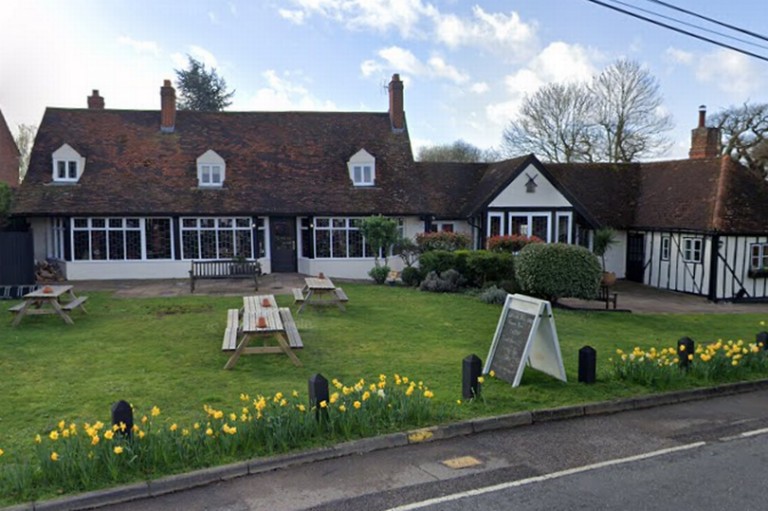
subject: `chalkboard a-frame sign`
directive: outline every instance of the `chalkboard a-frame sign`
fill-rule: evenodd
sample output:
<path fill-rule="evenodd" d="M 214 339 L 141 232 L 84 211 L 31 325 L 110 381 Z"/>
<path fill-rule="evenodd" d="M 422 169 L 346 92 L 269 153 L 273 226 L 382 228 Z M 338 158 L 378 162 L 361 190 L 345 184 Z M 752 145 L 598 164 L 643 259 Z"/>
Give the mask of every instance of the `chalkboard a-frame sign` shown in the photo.
<path fill-rule="evenodd" d="M 532 367 L 563 381 L 567 381 L 559 345 L 551 304 L 547 301 L 519 294 L 507 295 L 483 372 L 488 374 L 492 369 L 498 378 L 509 382 L 514 386 L 519 386 L 526 363 Z"/>

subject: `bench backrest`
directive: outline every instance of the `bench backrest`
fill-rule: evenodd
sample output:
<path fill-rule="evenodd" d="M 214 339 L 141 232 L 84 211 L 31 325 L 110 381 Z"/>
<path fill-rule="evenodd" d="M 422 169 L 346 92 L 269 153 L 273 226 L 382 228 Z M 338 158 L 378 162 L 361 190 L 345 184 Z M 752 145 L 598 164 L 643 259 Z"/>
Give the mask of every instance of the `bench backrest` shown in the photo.
<path fill-rule="evenodd" d="M 261 264 L 257 261 L 244 261 L 222 260 L 207 260 L 205 261 L 191 261 L 191 270 L 194 276 L 199 277 L 233 275 L 261 275 Z"/>

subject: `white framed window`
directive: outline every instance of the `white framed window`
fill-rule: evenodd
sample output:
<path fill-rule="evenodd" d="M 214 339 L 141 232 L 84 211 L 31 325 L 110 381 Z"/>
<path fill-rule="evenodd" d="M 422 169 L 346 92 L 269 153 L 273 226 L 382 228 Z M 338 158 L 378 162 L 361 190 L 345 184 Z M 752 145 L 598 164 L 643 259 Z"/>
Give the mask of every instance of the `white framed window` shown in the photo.
<path fill-rule="evenodd" d="M 501 236 L 504 232 L 504 215 L 501 213 L 488 213 L 488 220 L 487 233 L 488 238 L 495 236 Z"/>
<path fill-rule="evenodd" d="M 52 160 L 53 164 L 52 173 L 52 178 L 54 182 L 63 183 L 74 183 L 78 182 L 84 170 L 85 160 L 80 154 L 67 144 L 64 144 L 52 154 Z"/>
<path fill-rule="evenodd" d="M 556 213 L 556 229 L 555 238 L 558 243 L 565 243 L 569 244 L 572 243 L 571 222 L 571 212 Z"/>
<path fill-rule="evenodd" d="M 684 262 L 698 263 L 702 262 L 702 254 L 703 240 L 700 238 L 685 237 L 682 239 L 683 251 L 683 258 Z"/>
<path fill-rule="evenodd" d="M 182 259 L 193 260 L 242 258 L 253 259 L 253 226 L 251 217 L 224 217 L 220 218 L 206 217 L 199 218 L 191 217 L 182 217 L 180 225 L 182 245 Z M 264 232 L 264 222 L 261 218 L 257 228 L 260 234 Z M 260 238 L 260 248 L 263 249 L 264 242 Z"/>
<path fill-rule="evenodd" d="M 65 254 L 64 250 L 65 244 L 65 238 L 67 231 L 64 218 L 56 217 L 49 220 L 48 246 L 47 253 L 47 257 L 53 259 L 64 260 Z"/>
<path fill-rule="evenodd" d="M 660 257 L 662 261 L 670 261 L 670 252 L 671 240 L 670 236 L 661 236 L 661 246 Z"/>
<path fill-rule="evenodd" d="M 171 218 L 125 218 L 103 217 L 80 217 L 72 219 L 72 257 L 73 261 L 126 260 L 173 260 L 173 236 Z"/>
<path fill-rule="evenodd" d="M 535 213 L 515 212 L 509 214 L 508 229 L 507 234 L 514 235 L 531 236 L 535 236 L 546 242 L 551 242 L 551 232 L 550 219 L 551 217 L 549 213 Z"/>
<path fill-rule="evenodd" d="M 455 232 L 455 224 L 452 222 L 432 222 L 430 230 L 432 232 L 451 232 L 449 233 Z"/>
<path fill-rule="evenodd" d="M 750 246 L 750 251 L 751 255 L 750 262 L 750 270 L 755 271 L 768 271 L 768 243 L 755 243 Z"/>
<path fill-rule="evenodd" d="M 365 258 L 374 256 L 372 249 L 365 239 L 360 229 L 363 219 L 359 218 L 316 217 L 314 221 L 314 252 L 315 258 Z"/>
<path fill-rule="evenodd" d="M 364 149 L 362 149 L 352 156 L 348 162 L 348 166 L 349 176 L 354 186 L 365 187 L 370 186 L 374 186 L 376 177 L 375 172 L 375 158 Z"/>
<path fill-rule="evenodd" d="M 208 188 L 221 188 L 225 181 L 226 163 L 222 157 L 212 150 L 209 150 L 197 158 L 197 168 L 198 186 Z"/>

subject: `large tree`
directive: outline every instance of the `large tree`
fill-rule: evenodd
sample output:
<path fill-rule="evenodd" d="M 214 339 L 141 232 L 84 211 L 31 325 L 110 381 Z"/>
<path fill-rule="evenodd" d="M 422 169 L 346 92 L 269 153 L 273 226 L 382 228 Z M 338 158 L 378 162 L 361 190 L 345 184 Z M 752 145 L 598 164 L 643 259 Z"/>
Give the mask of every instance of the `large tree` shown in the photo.
<path fill-rule="evenodd" d="M 549 162 L 627 162 L 663 154 L 671 145 L 664 133 L 672 128 L 671 118 L 663 112 L 662 99 L 656 79 L 634 61 L 619 60 L 609 66 L 588 83 L 554 84 L 545 85 L 532 95 L 525 98 L 517 118 L 512 120 L 504 132 L 504 149 L 510 154 L 534 153 Z"/>
<path fill-rule="evenodd" d="M 740 106 L 731 106 L 713 115 L 710 121 L 722 131 L 722 154 L 727 155 L 751 169 L 768 177 L 768 104 L 745 103 Z"/>
<path fill-rule="evenodd" d="M 593 99 L 588 90 L 583 84 L 568 84 L 554 83 L 543 86 L 523 101 L 518 118 L 510 123 L 503 133 L 503 144 L 507 153 L 517 155 L 532 152 L 546 161 L 562 163 L 586 161 L 592 161 L 592 151 L 596 135 L 594 127 L 590 118 L 593 108 Z"/>
<path fill-rule="evenodd" d="M 457 140 L 451 144 L 447 144 L 430 146 L 425 146 L 420 149 L 417 156 L 417 160 L 421 161 L 440 162 L 455 162 L 470 163 L 494 161 L 497 157 L 497 153 L 492 149 L 488 149 L 484 150 L 462 140 Z"/>
<path fill-rule="evenodd" d="M 178 107 L 181 110 L 210 111 L 220 111 L 229 106 L 235 91 L 228 92 L 225 80 L 217 75 L 216 69 L 207 70 L 205 64 L 188 55 L 188 69 L 175 70 L 177 77 L 177 87 L 179 92 Z"/>
<path fill-rule="evenodd" d="M 19 179 L 23 180 L 29 165 L 29 161 L 34 140 L 37 130 L 37 125 L 18 124 L 18 131 L 15 140 L 17 146 L 20 153 L 19 166 Z"/>
<path fill-rule="evenodd" d="M 634 61 L 618 60 L 593 79 L 589 87 L 595 101 L 595 120 L 602 138 L 598 147 L 602 151 L 598 159 L 613 162 L 630 162 L 642 157 L 646 158 L 661 155 L 669 149 L 671 142 L 663 133 L 673 128 L 670 116 L 663 112 L 663 102 L 658 82 L 649 72 Z"/>

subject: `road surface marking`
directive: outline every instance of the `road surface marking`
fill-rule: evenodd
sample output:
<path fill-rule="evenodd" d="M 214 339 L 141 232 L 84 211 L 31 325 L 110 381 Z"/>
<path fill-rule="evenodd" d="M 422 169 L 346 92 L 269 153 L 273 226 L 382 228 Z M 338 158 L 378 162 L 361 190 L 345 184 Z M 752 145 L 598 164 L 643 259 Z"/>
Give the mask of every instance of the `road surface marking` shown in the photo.
<path fill-rule="evenodd" d="M 724 441 L 728 441 L 736 439 L 745 438 L 754 436 L 768 433 L 768 428 L 759 429 L 743 432 L 739 434 L 731 436 L 722 437 L 718 440 Z"/>
<path fill-rule="evenodd" d="M 473 496 L 489 493 L 540 482 L 611 466 L 643 460 L 676 452 L 695 449 L 703 446 L 707 443 L 702 441 L 633 456 L 600 462 L 592 464 L 524 479 L 466 491 L 400 506 L 388 509 L 387 511 L 409 511 Z"/>

